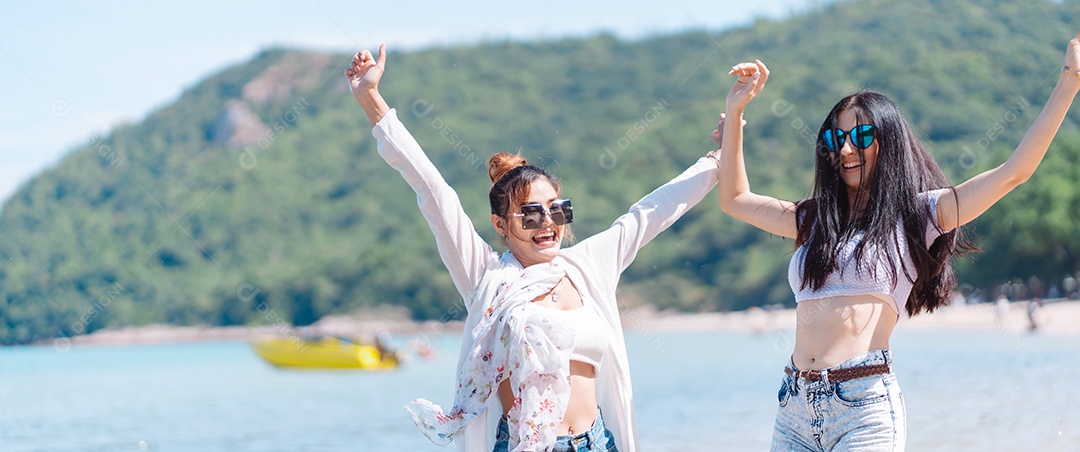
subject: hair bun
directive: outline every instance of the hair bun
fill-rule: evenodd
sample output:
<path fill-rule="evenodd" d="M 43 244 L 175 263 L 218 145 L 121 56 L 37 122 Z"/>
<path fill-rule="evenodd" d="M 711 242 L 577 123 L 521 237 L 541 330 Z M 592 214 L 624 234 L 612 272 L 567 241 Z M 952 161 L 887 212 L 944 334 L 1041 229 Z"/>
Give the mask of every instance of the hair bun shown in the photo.
<path fill-rule="evenodd" d="M 488 158 L 489 176 L 493 184 L 509 171 L 521 166 L 527 165 L 526 159 L 519 155 L 502 152 L 494 155 Z"/>

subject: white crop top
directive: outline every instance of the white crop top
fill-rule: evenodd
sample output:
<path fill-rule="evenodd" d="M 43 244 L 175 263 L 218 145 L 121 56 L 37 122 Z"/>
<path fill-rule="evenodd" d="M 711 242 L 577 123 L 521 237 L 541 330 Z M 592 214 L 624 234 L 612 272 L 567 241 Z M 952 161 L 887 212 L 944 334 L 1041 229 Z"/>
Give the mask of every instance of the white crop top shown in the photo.
<path fill-rule="evenodd" d="M 547 308 L 540 308 L 550 313 L 552 319 L 556 320 L 575 333 L 575 343 L 574 348 L 570 355 L 570 361 L 578 361 L 593 366 L 598 372 L 605 353 L 609 349 L 610 333 L 607 323 L 602 320 L 593 308 L 587 306 L 577 309 L 567 310 Z"/>
<path fill-rule="evenodd" d="M 830 273 L 821 289 L 816 292 L 810 288 L 802 289 L 802 270 L 807 251 L 805 244 L 796 250 L 789 264 L 788 279 L 797 303 L 810 300 L 841 296 L 870 295 L 883 299 L 899 314 L 898 302 L 906 302 L 915 283 L 904 272 L 905 267 L 915 276 L 915 269 L 904 237 L 902 223 L 896 226 L 897 242 L 901 245 L 898 250 L 883 250 L 887 252 L 898 252 L 899 261 L 905 266 L 896 268 L 897 280 L 896 286 L 892 285 L 892 275 L 888 260 L 877 248 L 868 246 L 864 252 L 864 261 L 857 268 L 854 256 L 856 247 L 864 236 L 864 232 L 858 232 L 849 240 L 843 244 L 839 257 L 839 270 Z M 928 203 L 934 224 L 928 225 L 925 236 L 928 248 L 943 232 L 938 230 L 936 209 L 939 196 L 947 189 L 940 189 L 918 194 L 921 201 Z"/>

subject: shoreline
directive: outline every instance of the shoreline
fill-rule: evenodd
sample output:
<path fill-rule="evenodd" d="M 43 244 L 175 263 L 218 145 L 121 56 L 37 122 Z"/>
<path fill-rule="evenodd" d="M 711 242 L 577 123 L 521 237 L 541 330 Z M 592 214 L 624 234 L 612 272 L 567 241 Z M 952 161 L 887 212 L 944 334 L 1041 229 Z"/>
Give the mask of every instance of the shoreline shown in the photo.
<path fill-rule="evenodd" d="M 309 326 L 295 327 L 284 324 L 253 326 L 188 326 L 152 325 L 99 330 L 89 334 L 42 341 L 31 345 L 51 345 L 59 350 L 78 345 L 126 345 L 248 340 L 259 335 L 273 335 L 289 337 L 312 337 L 328 335 L 374 340 L 375 335 L 382 331 L 397 335 L 427 335 L 462 334 L 464 325 L 462 321 L 441 322 L 409 320 L 404 312 L 381 312 L 338 316 L 328 316 Z M 625 312 L 622 316 L 624 331 L 632 332 L 711 331 L 715 330 L 765 332 L 780 331 L 794 331 L 796 324 L 795 309 L 787 308 L 768 311 L 757 307 L 744 311 L 693 313 L 663 311 L 647 306 Z M 1030 323 L 1027 311 L 1028 301 L 1010 302 L 1004 315 L 999 315 L 997 305 L 993 303 L 946 306 L 931 314 L 922 314 L 912 319 L 905 317 L 900 320 L 898 328 L 909 329 L 1029 331 Z M 1045 301 L 1035 314 L 1038 331 L 1080 333 L 1080 300 L 1053 299 Z"/>
<path fill-rule="evenodd" d="M 690 314 L 657 312 L 636 326 L 632 320 L 638 311 L 632 311 L 624 315 L 624 326 L 627 330 L 678 331 L 735 330 L 761 332 L 783 330 L 794 331 L 796 326 L 795 308 L 787 308 L 770 311 L 758 308 L 752 308 L 748 310 L 722 313 L 700 313 Z M 980 330 L 1029 331 L 1031 324 L 1027 311 L 1029 300 L 1009 302 L 1007 312 L 999 316 L 996 303 L 965 304 L 945 306 L 930 314 L 924 313 L 909 319 L 905 314 L 899 321 L 897 329 Z M 1034 318 L 1038 326 L 1037 331 L 1080 333 L 1080 300 L 1058 299 L 1047 299 L 1035 313 Z"/>

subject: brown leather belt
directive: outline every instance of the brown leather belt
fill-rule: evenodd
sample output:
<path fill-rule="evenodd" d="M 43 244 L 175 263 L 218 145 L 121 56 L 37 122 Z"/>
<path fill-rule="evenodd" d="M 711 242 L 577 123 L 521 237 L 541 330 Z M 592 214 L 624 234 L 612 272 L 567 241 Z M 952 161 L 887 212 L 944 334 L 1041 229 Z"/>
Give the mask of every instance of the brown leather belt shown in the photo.
<path fill-rule="evenodd" d="M 891 372 L 891 368 L 889 364 L 877 364 L 832 370 L 827 371 L 829 381 L 839 382 L 846 381 L 873 376 L 887 374 Z M 814 381 L 822 381 L 822 372 L 815 370 L 806 370 L 796 371 L 787 366 L 784 371 L 787 375 Z"/>

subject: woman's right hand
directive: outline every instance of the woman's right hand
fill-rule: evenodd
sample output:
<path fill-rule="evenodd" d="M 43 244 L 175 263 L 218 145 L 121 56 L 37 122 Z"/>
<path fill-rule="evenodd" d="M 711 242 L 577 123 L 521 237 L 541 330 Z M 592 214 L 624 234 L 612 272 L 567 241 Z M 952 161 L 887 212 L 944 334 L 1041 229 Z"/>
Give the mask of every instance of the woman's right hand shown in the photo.
<path fill-rule="evenodd" d="M 726 99 L 726 110 L 729 116 L 741 115 L 745 108 L 763 89 L 769 75 L 769 70 L 759 59 L 752 63 L 747 62 L 738 64 L 732 68 L 728 75 L 738 76 L 736 81 L 729 92 Z"/>
<path fill-rule="evenodd" d="M 357 53 L 354 57 L 351 66 L 345 70 L 345 74 L 349 81 L 350 90 L 357 99 L 362 102 L 359 96 L 366 91 L 377 91 L 379 83 L 384 72 L 386 59 L 385 48 L 385 44 L 380 45 L 378 59 L 373 58 L 369 50 L 365 49 Z"/>
<path fill-rule="evenodd" d="M 377 61 L 366 48 L 355 55 L 350 67 L 345 70 L 345 74 L 349 82 L 350 91 L 364 110 L 373 127 L 391 110 L 378 91 L 378 85 L 384 72 L 386 57 L 385 44 L 381 44 Z"/>

